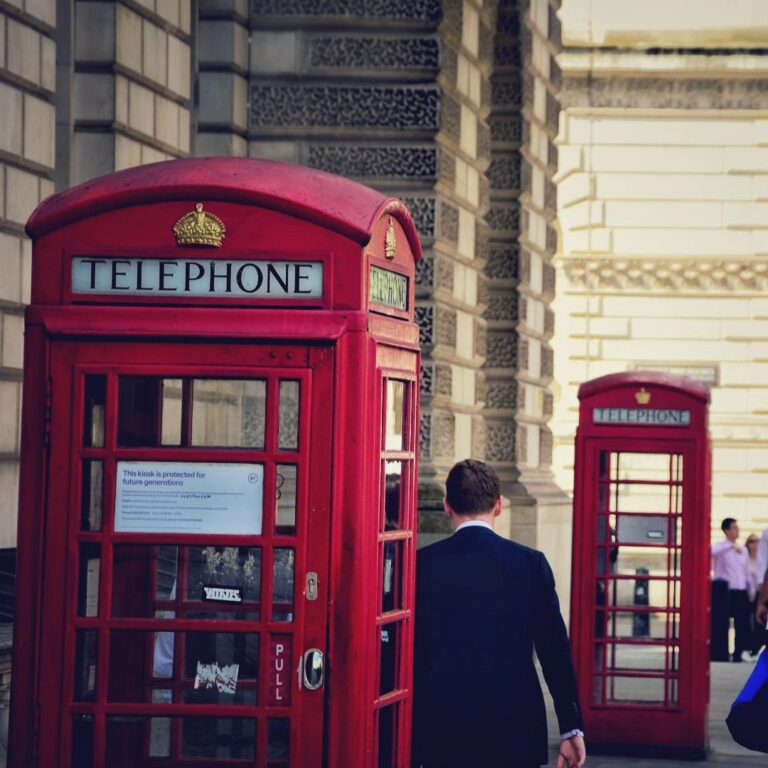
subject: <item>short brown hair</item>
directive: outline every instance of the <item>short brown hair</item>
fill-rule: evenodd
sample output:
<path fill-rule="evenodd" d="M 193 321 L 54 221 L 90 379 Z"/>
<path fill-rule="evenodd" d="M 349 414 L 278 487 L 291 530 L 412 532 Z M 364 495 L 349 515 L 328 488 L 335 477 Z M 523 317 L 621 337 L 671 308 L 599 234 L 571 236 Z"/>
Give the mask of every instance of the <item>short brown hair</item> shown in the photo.
<path fill-rule="evenodd" d="M 448 475 L 446 482 L 446 499 L 451 508 L 459 515 L 473 516 L 490 512 L 497 502 L 501 494 L 500 482 L 497 474 L 490 466 L 481 461 L 466 459 L 454 465 Z"/>

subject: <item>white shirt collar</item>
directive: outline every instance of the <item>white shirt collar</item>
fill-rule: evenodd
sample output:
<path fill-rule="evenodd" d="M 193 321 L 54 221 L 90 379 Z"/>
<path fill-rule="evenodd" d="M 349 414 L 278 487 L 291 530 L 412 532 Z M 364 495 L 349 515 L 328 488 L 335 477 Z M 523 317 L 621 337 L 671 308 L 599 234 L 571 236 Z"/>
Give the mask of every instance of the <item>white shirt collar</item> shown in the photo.
<path fill-rule="evenodd" d="M 461 523 L 455 530 L 455 533 L 459 531 L 464 528 L 471 527 L 484 527 L 492 531 L 494 531 L 493 527 L 485 521 L 475 520 L 472 520 Z"/>

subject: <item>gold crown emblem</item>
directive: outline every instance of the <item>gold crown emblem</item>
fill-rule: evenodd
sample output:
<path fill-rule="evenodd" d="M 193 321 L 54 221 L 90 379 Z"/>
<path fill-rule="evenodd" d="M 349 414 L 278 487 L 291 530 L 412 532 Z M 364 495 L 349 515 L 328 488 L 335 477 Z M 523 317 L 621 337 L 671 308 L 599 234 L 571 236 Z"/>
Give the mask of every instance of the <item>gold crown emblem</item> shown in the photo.
<path fill-rule="evenodd" d="M 635 393 L 635 398 L 638 404 L 642 405 L 646 405 L 650 402 L 651 398 L 651 393 L 647 391 L 643 386 L 639 391 Z"/>
<path fill-rule="evenodd" d="M 385 255 L 387 259 L 392 260 L 395 258 L 397 247 L 396 237 L 394 224 L 391 216 L 389 219 L 389 225 L 386 233 L 385 246 Z"/>
<path fill-rule="evenodd" d="M 213 214 L 203 211 L 203 203 L 197 203 L 194 211 L 187 214 L 178 221 L 173 228 L 178 245 L 202 245 L 216 247 L 220 247 L 226 232 L 226 228 L 221 220 Z"/>

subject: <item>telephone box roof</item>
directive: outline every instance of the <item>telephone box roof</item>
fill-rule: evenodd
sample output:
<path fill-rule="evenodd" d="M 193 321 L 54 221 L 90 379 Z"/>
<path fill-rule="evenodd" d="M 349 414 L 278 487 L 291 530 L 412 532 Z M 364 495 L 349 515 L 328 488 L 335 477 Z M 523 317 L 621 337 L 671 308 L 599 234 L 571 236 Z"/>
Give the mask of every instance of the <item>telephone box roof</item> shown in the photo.
<path fill-rule="evenodd" d="M 422 251 L 413 220 L 402 202 L 345 178 L 298 166 L 267 160 L 222 157 L 218 158 L 192 158 L 145 165 L 97 178 L 47 198 L 33 213 L 27 224 L 27 233 L 35 239 L 80 219 L 123 207 L 176 200 L 201 199 L 204 203 L 213 200 L 255 205 L 307 220 L 346 236 L 363 245 L 368 243 L 378 220 L 385 215 L 393 215 L 402 224 L 415 260 L 421 259 Z"/>
<path fill-rule="evenodd" d="M 648 371 L 631 371 L 611 374 L 596 378 L 581 384 L 578 391 L 579 401 L 605 391 L 628 385 L 633 386 L 655 386 L 680 390 L 692 397 L 706 403 L 710 403 L 710 389 L 704 384 L 682 375 Z"/>

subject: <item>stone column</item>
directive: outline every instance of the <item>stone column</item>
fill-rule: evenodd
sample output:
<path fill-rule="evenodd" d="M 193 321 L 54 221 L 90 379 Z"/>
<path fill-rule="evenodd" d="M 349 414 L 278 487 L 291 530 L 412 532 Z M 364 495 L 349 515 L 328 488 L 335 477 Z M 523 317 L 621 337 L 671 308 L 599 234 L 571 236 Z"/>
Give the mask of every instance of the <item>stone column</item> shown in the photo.
<path fill-rule="evenodd" d="M 501 527 L 509 537 L 544 550 L 553 562 L 564 564 L 557 576 L 567 592 L 570 555 L 570 501 L 552 480 L 552 435 L 548 424 L 553 412 L 553 354 L 550 342 L 554 329 L 554 315 L 550 306 L 555 292 L 553 258 L 557 248 L 556 217 L 556 190 L 553 180 L 557 165 L 556 135 L 558 130 L 560 73 L 554 58 L 560 46 L 559 0 L 502 0 L 499 8 L 494 49 L 491 126 L 492 136 L 490 254 L 486 273 L 489 281 L 488 322 L 488 355 L 485 367 L 488 383 L 486 410 L 488 436 L 487 457 L 499 471 L 510 506 Z"/>
<path fill-rule="evenodd" d="M 196 154 L 203 156 L 247 156 L 248 88 L 248 0 L 199 0 L 198 50 L 199 66 L 197 132 Z"/>
<path fill-rule="evenodd" d="M 0 88 L 0 226 L 0 385 L 0 549 L 16 547 L 21 389 L 23 361 L 23 314 L 30 297 L 31 244 L 24 234 L 24 223 L 40 201 L 53 192 L 55 117 L 53 101 L 55 88 L 55 6 L 52 2 L 19 1 L 5 4 L 0 13 Z"/>
<path fill-rule="evenodd" d="M 30 296 L 31 244 L 24 234 L 24 223 L 40 201 L 53 192 L 55 119 L 53 100 L 55 88 L 55 48 L 56 8 L 53 2 L 15 0 L 0 7 L 0 205 L 0 378 L 0 622 L 7 622 L 13 616 L 15 580 L 12 551 L 16 545 L 23 351 L 23 313 Z M 0 765 L 5 765 L 11 673 L 11 625 L 0 626 Z"/>
<path fill-rule="evenodd" d="M 99 2 L 76 0 L 75 5 L 60 4 L 73 10 L 74 19 L 61 20 L 73 28 L 70 68 L 60 67 L 61 113 L 69 113 L 70 121 L 60 121 L 58 134 L 61 141 L 71 140 L 69 168 L 57 179 L 58 187 L 64 188 L 97 176 L 134 166 L 184 156 L 190 151 L 191 43 L 191 3 L 187 0 L 170 0 L 160 3 Z M 71 81 L 71 100 L 67 101 L 70 90 L 67 78 Z"/>
<path fill-rule="evenodd" d="M 491 11 L 482 12 L 478 3 L 455 0 L 305 0 L 253 0 L 249 146 L 250 155 L 285 160 L 350 177 L 404 199 L 415 218 L 426 253 L 418 271 L 417 308 L 424 354 L 421 436 L 422 457 L 421 508 L 426 514 L 442 509 L 442 478 L 456 458 L 483 451 L 483 422 L 475 396 L 483 390 L 477 376 L 484 352 L 484 330 L 481 311 L 482 280 L 475 240 L 483 236 L 482 216 L 487 205 L 487 187 L 483 175 L 489 159 L 488 130 L 484 123 L 488 89 L 483 87 L 489 68 Z"/>
<path fill-rule="evenodd" d="M 495 4 L 472 0 L 445 0 L 441 27 L 442 65 L 439 80 L 442 101 L 440 130 L 436 139 L 440 149 L 443 173 L 435 187 L 438 205 L 436 240 L 427 257 L 431 280 L 423 282 L 424 300 L 418 309 L 425 357 L 423 390 L 422 443 L 422 542 L 429 542 L 430 534 L 449 531 L 448 520 L 441 515 L 444 476 L 455 461 L 470 457 L 482 459 L 486 457 L 486 424 L 483 414 L 486 384 L 482 367 L 486 354 L 486 325 L 483 314 L 488 299 L 484 271 L 488 252 L 488 227 L 484 218 L 489 209 L 489 186 L 486 172 L 490 162 L 490 132 L 487 121 L 490 105 L 490 78 Z"/>

